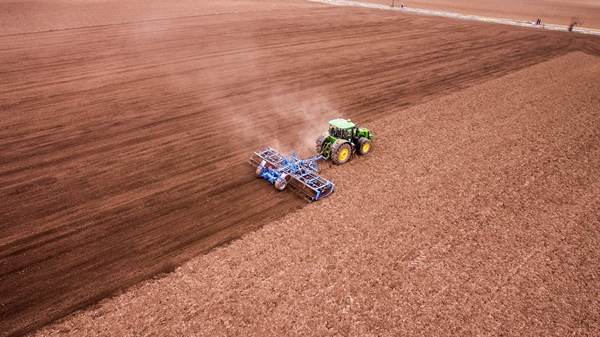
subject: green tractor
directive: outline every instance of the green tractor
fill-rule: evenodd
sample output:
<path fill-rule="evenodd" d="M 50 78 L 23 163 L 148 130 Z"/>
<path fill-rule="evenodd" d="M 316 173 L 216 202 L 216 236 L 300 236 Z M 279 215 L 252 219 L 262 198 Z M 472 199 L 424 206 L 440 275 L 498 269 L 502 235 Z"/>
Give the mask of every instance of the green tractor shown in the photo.
<path fill-rule="evenodd" d="M 372 149 L 372 141 L 374 137 L 373 133 L 368 129 L 359 127 L 349 120 L 337 118 L 329 121 L 329 130 L 328 134 L 320 136 L 316 142 L 316 151 L 326 159 L 331 159 L 334 164 L 343 164 L 350 160 L 352 154 L 356 152 L 361 155 L 367 155 Z"/>

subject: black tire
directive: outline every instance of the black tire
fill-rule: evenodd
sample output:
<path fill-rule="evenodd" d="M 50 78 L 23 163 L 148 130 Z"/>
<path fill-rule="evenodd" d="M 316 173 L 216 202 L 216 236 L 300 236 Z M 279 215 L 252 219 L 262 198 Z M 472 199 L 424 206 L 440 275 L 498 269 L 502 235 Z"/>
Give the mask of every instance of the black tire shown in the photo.
<path fill-rule="evenodd" d="M 324 144 L 327 137 L 324 135 L 322 135 L 318 137 L 315 143 L 315 149 L 317 154 L 321 154 L 323 147 Z"/>
<path fill-rule="evenodd" d="M 372 148 L 372 143 L 370 139 L 363 137 L 361 137 L 358 141 L 357 152 L 361 155 L 365 155 L 371 152 Z"/>
<path fill-rule="evenodd" d="M 288 181 L 287 177 L 288 178 L 287 174 L 283 174 L 275 181 L 274 185 L 275 189 L 279 191 L 283 191 L 286 188 Z"/>
<path fill-rule="evenodd" d="M 332 145 L 331 152 L 331 159 L 334 164 L 339 165 L 343 164 L 349 161 L 352 154 L 352 148 L 351 144 L 347 141 L 343 140 L 338 140 Z"/>

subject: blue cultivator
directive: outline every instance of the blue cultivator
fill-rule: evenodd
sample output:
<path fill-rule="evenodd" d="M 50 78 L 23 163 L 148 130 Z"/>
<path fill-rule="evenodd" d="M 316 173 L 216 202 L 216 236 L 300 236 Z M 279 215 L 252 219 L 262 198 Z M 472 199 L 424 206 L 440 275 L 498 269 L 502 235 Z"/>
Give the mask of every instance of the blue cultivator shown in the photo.
<path fill-rule="evenodd" d="M 277 190 L 283 190 L 288 186 L 299 192 L 310 201 L 315 201 L 328 196 L 333 193 L 335 188 L 332 182 L 318 175 L 319 167 L 317 161 L 323 158 L 319 156 L 303 160 L 299 159 L 294 152 L 288 157 L 269 147 L 265 149 L 255 152 L 250 159 L 250 163 L 256 167 L 256 175 L 272 183 Z"/>

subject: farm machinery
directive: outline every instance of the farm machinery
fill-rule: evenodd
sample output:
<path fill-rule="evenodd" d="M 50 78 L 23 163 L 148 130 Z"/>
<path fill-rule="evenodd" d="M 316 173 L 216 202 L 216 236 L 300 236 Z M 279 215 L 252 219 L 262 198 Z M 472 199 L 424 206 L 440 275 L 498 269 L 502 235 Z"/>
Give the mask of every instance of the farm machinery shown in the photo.
<path fill-rule="evenodd" d="M 340 118 L 329 121 L 329 129 L 328 133 L 321 136 L 316 140 L 316 152 L 320 154 L 324 159 L 329 159 L 335 164 L 340 165 L 348 162 L 354 153 L 361 155 L 365 155 L 371 152 L 372 148 L 372 141 L 374 137 L 373 133 L 369 129 L 359 127 L 352 121 Z"/>
<path fill-rule="evenodd" d="M 329 132 L 319 137 L 316 142 L 316 149 L 317 155 L 308 159 L 299 159 L 295 152 L 287 156 L 270 147 L 254 152 L 249 161 L 256 169 L 256 175 L 270 182 L 277 190 L 281 191 L 289 187 L 299 193 L 310 201 L 315 201 L 328 196 L 334 192 L 335 186 L 333 182 L 320 176 L 318 162 L 320 160 L 330 160 L 335 164 L 345 164 L 356 153 L 363 155 L 370 153 L 374 136 L 369 129 L 359 127 L 348 119 L 334 119 L 329 122 Z"/>
<path fill-rule="evenodd" d="M 334 183 L 318 175 L 319 169 L 317 162 L 322 156 L 317 156 L 303 160 L 299 159 L 294 152 L 290 156 L 286 156 L 272 148 L 268 147 L 254 153 L 250 159 L 250 163 L 256 166 L 256 175 L 272 183 L 277 190 L 281 191 L 285 189 L 289 186 L 298 192 L 310 201 L 315 201 L 328 196 L 335 191 Z"/>

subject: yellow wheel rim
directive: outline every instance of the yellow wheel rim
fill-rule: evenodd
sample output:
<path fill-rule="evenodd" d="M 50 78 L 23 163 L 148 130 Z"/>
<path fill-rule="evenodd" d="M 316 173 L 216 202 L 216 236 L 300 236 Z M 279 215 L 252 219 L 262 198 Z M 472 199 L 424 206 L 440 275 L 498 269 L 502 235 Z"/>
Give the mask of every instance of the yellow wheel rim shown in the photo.
<path fill-rule="evenodd" d="M 362 152 L 365 154 L 369 152 L 370 150 L 370 144 L 368 143 L 364 143 L 366 144 L 363 144 L 362 148 Z"/>
<path fill-rule="evenodd" d="M 339 161 L 342 162 L 346 161 L 348 158 L 350 154 L 350 150 L 346 148 L 345 148 L 341 150 L 338 156 Z"/>

